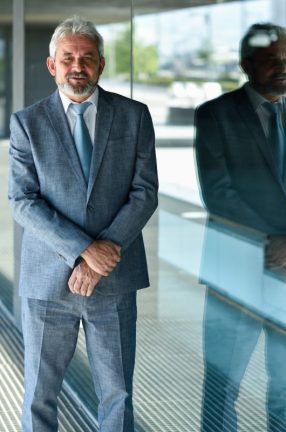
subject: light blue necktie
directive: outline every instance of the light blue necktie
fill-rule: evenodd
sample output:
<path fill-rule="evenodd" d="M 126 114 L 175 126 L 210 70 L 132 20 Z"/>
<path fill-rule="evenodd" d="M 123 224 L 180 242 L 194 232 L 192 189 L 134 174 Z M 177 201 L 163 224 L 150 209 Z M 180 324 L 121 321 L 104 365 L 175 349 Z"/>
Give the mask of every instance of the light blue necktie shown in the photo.
<path fill-rule="evenodd" d="M 281 120 L 281 103 L 271 103 L 265 102 L 264 105 L 271 115 L 269 121 L 269 140 L 270 144 L 273 154 L 276 165 L 280 176 L 282 179 L 285 172 L 284 162 L 285 158 L 285 149 L 286 139 Z"/>
<path fill-rule="evenodd" d="M 85 178 L 88 184 L 90 168 L 91 159 L 92 153 L 92 143 L 89 132 L 84 119 L 83 115 L 85 111 L 91 103 L 89 102 L 83 102 L 85 103 L 76 104 L 72 103 L 71 107 L 77 115 L 74 131 L 74 139 L 81 165 Z"/>

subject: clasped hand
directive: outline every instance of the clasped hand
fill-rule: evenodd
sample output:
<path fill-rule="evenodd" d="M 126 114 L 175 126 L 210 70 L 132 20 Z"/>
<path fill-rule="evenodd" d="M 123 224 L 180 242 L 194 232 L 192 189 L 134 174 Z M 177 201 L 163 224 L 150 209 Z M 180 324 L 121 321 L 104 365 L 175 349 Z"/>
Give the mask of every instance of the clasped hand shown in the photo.
<path fill-rule="evenodd" d="M 69 287 L 72 293 L 86 296 L 90 296 L 102 276 L 107 276 L 116 266 L 120 261 L 121 247 L 108 240 L 97 240 L 92 243 L 82 252 L 81 256 L 83 259 L 74 269 L 68 282 Z"/>
<path fill-rule="evenodd" d="M 107 276 L 114 268 L 120 260 L 121 247 L 117 245 L 113 242 L 108 240 L 96 240 L 89 245 L 81 254 L 81 256 L 86 262 L 91 269 L 103 276 Z"/>
<path fill-rule="evenodd" d="M 69 279 L 68 284 L 70 291 L 74 294 L 78 294 L 84 296 L 90 296 L 93 292 L 95 288 L 102 276 L 92 270 L 83 259 L 74 269 Z"/>

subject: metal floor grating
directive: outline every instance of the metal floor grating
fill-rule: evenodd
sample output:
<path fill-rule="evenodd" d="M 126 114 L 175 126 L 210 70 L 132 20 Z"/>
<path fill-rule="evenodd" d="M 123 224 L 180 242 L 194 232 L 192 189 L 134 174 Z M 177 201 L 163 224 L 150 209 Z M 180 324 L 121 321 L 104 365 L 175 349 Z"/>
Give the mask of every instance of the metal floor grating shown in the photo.
<path fill-rule="evenodd" d="M 138 344 L 134 385 L 134 400 L 136 432 L 200 432 L 200 423 L 204 367 L 202 347 L 201 323 L 196 323 L 189 320 L 162 320 L 146 317 L 139 317 L 137 334 Z M 19 420 L 23 390 L 23 348 L 20 333 L 11 325 L 0 308 L 0 432 L 19 431 Z M 237 432 L 266 432 L 265 406 L 266 380 L 264 365 L 264 338 L 262 334 L 243 380 L 237 406 L 239 428 Z M 95 432 L 97 429 L 90 416 L 86 416 L 80 404 L 76 405 L 69 391 L 65 388 L 61 394 L 59 410 L 60 432 Z M 92 389 L 85 351 L 84 335 L 81 331 L 75 361 L 81 361 L 86 366 L 76 367 L 71 372 L 76 378 L 75 384 L 84 382 L 85 390 Z M 219 432 L 216 426 L 216 387 L 219 379 L 214 374 L 213 385 L 213 407 L 208 413 L 213 432 Z M 85 395 L 85 400 L 89 401 L 92 396 Z"/>
<path fill-rule="evenodd" d="M 202 340 L 201 325 L 190 321 L 178 321 L 164 320 L 160 321 L 148 318 L 139 320 L 138 331 L 138 345 L 137 362 L 134 387 L 135 391 L 134 400 L 137 422 L 142 426 L 144 431 L 161 432 L 200 432 L 202 392 L 204 369 L 201 340 Z M 241 386 L 241 391 L 237 404 L 239 432 L 266 432 L 265 405 L 265 395 L 266 377 L 264 367 L 264 345 L 263 336 L 261 336 Z M 209 413 L 213 432 L 220 432 L 215 428 L 216 380 L 213 381 L 213 412 Z"/>
<path fill-rule="evenodd" d="M 1 306 L 0 307 L 0 432 L 16 432 L 20 431 L 20 416 L 23 394 L 23 347 L 22 338 L 19 331 L 12 325 Z M 59 399 L 59 432 L 94 432 L 98 430 L 96 424 L 84 411 L 82 406 L 76 403 L 68 388 L 65 385 Z"/>
<path fill-rule="evenodd" d="M 200 432 L 202 393 L 204 370 L 204 364 L 202 348 L 202 329 L 201 323 L 195 323 L 190 320 L 161 320 L 139 316 L 137 332 L 137 352 L 134 382 L 134 404 L 136 428 L 136 432 Z M 265 404 L 266 384 L 266 377 L 264 365 L 264 337 L 262 333 L 249 365 L 241 386 L 240 396 L 237 402 L 238 421 L 239 425 L 237 432 L 266 432 Z M 218 378 L 214 373 L 213 384 L 213 409 L 208 413 L 213 432 L 220 432 L 216 426 L 216 390 L 218 383 Z M 77 351 L 82 357 L 82 361 L 87 365 L 84 336 L 81 331 Z M 88 371 L 81 367 L 81 373 L 78 379 L 88 382 Z M 92 398 L 92 389 L 91 394 L 87 399 Z"/>

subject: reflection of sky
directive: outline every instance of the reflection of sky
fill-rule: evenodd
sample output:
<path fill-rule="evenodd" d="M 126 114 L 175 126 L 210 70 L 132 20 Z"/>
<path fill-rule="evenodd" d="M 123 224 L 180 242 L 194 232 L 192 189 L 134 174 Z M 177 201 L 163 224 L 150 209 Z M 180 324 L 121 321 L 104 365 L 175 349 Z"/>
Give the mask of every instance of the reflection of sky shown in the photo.
<path fill-rule="evenodd" d="M 255 22 L 269 21 L 271 0 L 253 0 L 251 1 L 240 1 L 209 6 L 184 9 L 175 11 L 165 12 L 160 14 L 145 16 L 140 16 L 136 18 L 136 24 L 137 36 L 147 44 L 154 43 L 160 47 L 161 53 L 165 55 L 172 54 L 188 50 L 190 51 L 195 50 L 202 46 L 205 40 L 210 39 L 214 45 L 223 47 L 227 41 L 228 48 L 237 49 L 239 40 L 249 25 Z"/>
<path fill-rule="evenodd" d="M 167 56 L 188 51 L 191 52 L 203 46 L 204 42 L 208 39 L 218 48 L 223 49 L 227 42 L 227 48 L 237 50 L 240 37 L 253 22 L 263 22 L 270 20 L 271 12 L 271 0 L 252 0 L 250 1 L 238 1 L 207 6 L 195 7 L 160 13 L 149 15 L 136 16 L 136 7 L 135 10 L 135 24 L 136 34 L 140 41 L 146 45 L 155 44 L 159 47 L 161 56 Z M 113 38 L 118 31 L 122 31 L 123 26 L 119 24 L 108 26 L 101 26 L 100 29 L 106 41 Z"/>

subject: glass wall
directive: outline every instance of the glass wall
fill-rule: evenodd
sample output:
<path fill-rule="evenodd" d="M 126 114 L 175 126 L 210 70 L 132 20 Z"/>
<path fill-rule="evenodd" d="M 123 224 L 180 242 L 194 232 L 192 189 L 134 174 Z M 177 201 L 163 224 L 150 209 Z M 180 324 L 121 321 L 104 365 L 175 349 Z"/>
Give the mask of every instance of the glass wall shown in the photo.
<path fill-rule="evenodd" d="M 0 253 L 1 258 L 0 263 L 0 300 L 10 312 L 12 310 L 13 266 L 13 254 L 12 235 L 13 225 L 10 211 L 7 201 L 8 158 L 8 143 L 7 139 L 1 139 L 8 136 L 9 124 L 9 118 L 12 107 L 11 98 L 11 89 L 12 85 L 11 81 L 12 59 L 12 6 L 11 2 L 2 1 L 0 5 L 0 166 L 1 177 L 0 190 L 0 222 L 1 230 Z"/>
<path fill-rule="evenodd" d="M 138 379 L 138 388 L 137 410 L 140 422 L 148 430 L 205 431 L 284 431 L 286 423 L 283 406 L 285 402 L 284 366 L 285 336 L 284 303 L 285 273 L 271 270 L 265 260 L 267 237 L 258 230 L 252 230 L 206 213 L 201 195 L 194 148 L 194 113 L 199 105 L 218 96 L 242 86 L 246 79 L 239 66 L 239 42 L 249 26 L 256 22 L 270 22 L 274 14 L 274 2 L 264 1 L 219 2 L 206 6 L 164 9 L 149 12 L 136 0 L 134 24 L 134 97 L 145 101 L 150 108 L 155 123 L 158 165 L 160 182 L 160 205 L 158 215 L 158 250 L 156 296 L 146 292 L 146 298 L 156 299 L 156 310 L 151 313 L 143 309 L 141 326 L 151 329 L 143 334 L 142 354 L 138 361 L 138 368 L 144 370 Z M 247 172 L 247 165 L 236 181 L 243 182 L 243 176 L 248 175 L 249 185 L 256 180 L 254 171 Z M 144 397 L 143 386 L 151 388 L 148 400 Z M 224 206 L 232 206 L 231 190 Z M 208 128 L 211 123 L 208 118 L 201 127 Z M 219 165 L 223 156 L 220 152 L 216 157 Z M 147 346 L 148 350 L 147 359 L 142 355 Z M 216 199 L 223 199 L 218 190 Z M 265 191 L 265 206 L 269 202 Z M 244 209 L 236 208 L 238 213 Z"/>
<path fill-rule="evenodd" d="M 240 39 L 248 27 L 254 22 L 265 22 L 271 20 L 272 0 L 252 1 L 215 2 L 211 5 L 167 10 L 158 6 L 155 13 L 148 13 L 148 8 L 142 7 L 141 2 L 137 0 L 135 4 L 134 33 L 134 97 L 145 101 L 150 108 L 155 125 L 161 192 L 196 204 L 201 205 L 201 201 L 194 166 L 190 167 L 193 163 L 194 115 L 195 108 L 202 103 L 239 86 L 245 78 L 238 64 L 238 52 Z"/>
<path fill-rule="evenodd" d="M 138 0 L 105 2 L 100 0 L 82 1 L 79 6 L 51 0 L 47 3 L 25 0 L 25 106 L 54 91 L 55 85 L 45 66 L 49 40 L 56 24 L 71 14 L 80 14 L 94 21 L 105 40 L 106 67 L 99 84 L 104 88 L 144 102 L 148 105 L 154 122 L 160 187 L 159 208 L 144 231 L 152 288 L 138 293 L 138 346 L 134 388 L 134 400 L 137 432 L 230 431 L 286 431 L 286 416 L 276 414 L 285 401 L 283 382 L 285 333 L 285 274 L 264 265 L 266 237 L 261 231 L 209 215 L 201 196 L 194 145 L 196 131 L 194 123 L 195 111 L 200 104 L 242 86 L 246 79 L 238 64 L 240 39 L 250 25 L 256 22 L 278 21 L 285 25 L 283 2 L 274 0 L 206 1 L 157 1 L 149 2 Z M 97 417 L 96 402 L 85 351 L 84 338 L 81 332 L 76 353 L 66 378 L 67 383 L 92 416 Z M 1 69 L 1 58 L 9 59 L 11 27 L 0 31 L 0 131 L 5 129 L 8 99 L 3 78 L 9 83 L 9 61 L 5 60 Z M 11 311 L 12 275 L 11 269 L 4 260 L 0 266 L 1 297 Z M 2 278 L 10 281 L 6 294 L 2 287 Z M 8 212 L 3 226 L 11 225 L 11 217 Z M 6 172 L 7 159 L 1 157 Z M 1 111 L 1 99 L 7 107 Z M 5 141 L 1 150 L 8 147 Z"/>
<path fill-rule="evenodd" d="M 3 1 L 0 6 L 0 21 L 1 25 L 0 30 L 0 138 L 8 136 L 9 114 L 11 111 L 11 81 L 9 78 L 11 75 L 12 51 L 12 40 L 11 36 L 12 22 L 12 6 L 11 2 Z"/>

